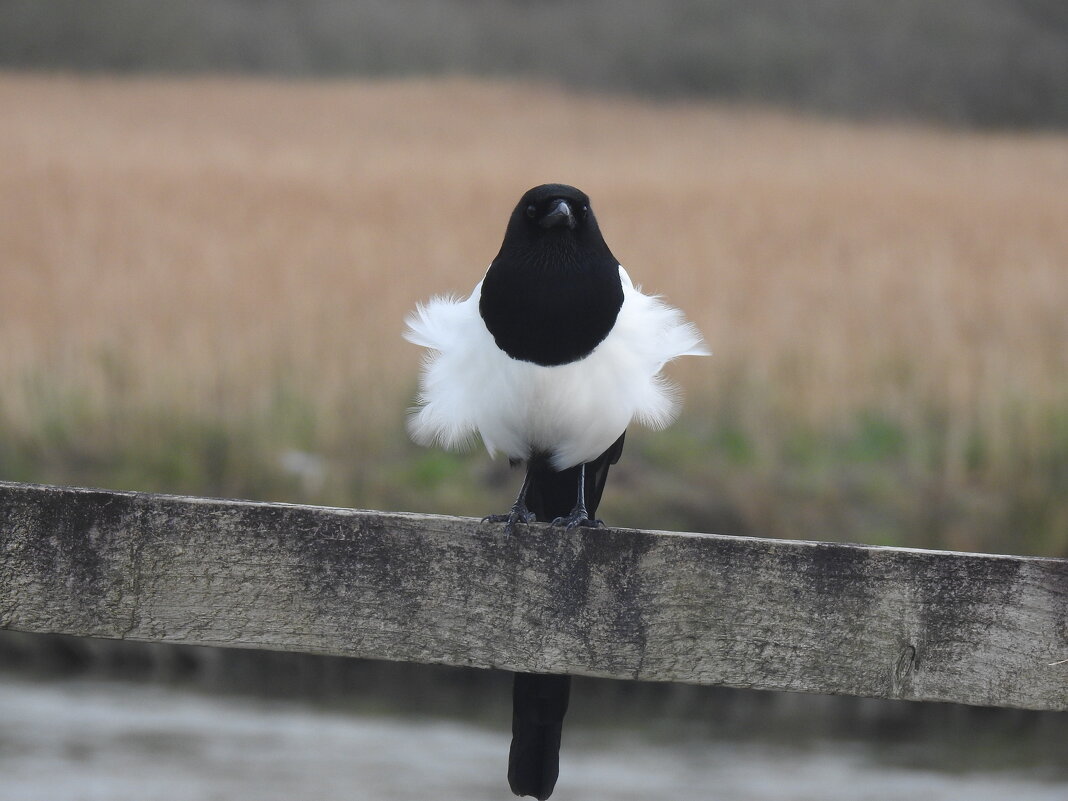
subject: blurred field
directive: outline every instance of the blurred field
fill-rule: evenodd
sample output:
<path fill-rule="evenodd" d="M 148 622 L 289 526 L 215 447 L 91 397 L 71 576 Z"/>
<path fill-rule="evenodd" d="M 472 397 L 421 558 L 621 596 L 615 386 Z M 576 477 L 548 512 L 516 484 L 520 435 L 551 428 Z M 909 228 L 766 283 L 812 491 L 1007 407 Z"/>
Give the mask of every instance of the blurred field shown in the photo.
<path fill-rule="evenodd" d="M 636 281 L 665 294 L 698 324 L 716 354 L 673 369 L 689 398 L 683 421 L 664 433 L 632 437 L 601 509 L 611 523 L 1062 555 L 1068 548 L 1068 135 L 969 134 L 931 129 L 835 123 L 747 108 L 598 98 L 530 85 L 465 81 L 293 82 L 47 77 L 0 74 L 0 474 L 0 478 L 478 514 L 506 508 L 517 478 L 479 454 L 457 458 L 408 445 L 402 419 L 414 391 L 419 354 L 400 339 L 404 313 L 433 292 L 469 292 L 496 251 L 507 215 L 523 189 L 550 180 L 578 184 L 590 194 L 607 239 Z"/>

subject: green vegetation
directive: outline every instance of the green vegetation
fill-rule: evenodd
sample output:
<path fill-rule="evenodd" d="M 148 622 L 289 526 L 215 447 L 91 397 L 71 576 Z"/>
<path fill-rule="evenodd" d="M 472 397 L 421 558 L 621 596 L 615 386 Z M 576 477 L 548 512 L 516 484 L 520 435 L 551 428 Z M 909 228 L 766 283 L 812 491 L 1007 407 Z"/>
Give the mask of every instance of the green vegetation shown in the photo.
<path fill-rule="evenodd" d="M 1042 448 L 1000 452 L 995 460 L 981 430 L 969 432 L 963 469 L 953 467 L 941 414 L 930 413 L 927 426 L 916 430 L 881 413 L 863 411 L 848 423 L 822 429 L 785 418 L 764 421 L 757 431 L 726 415 L 705 414 L 719 404 L 696 400 L 685 418 L 662 432 L 630 431 L 624 458 L 614 470 L 601 513 L 613 525 L 1041 555 L 1068 555 L 1068 408 L 1049 412 Z M 43 392 L 37 418 L 16 426 L 0 420 L 0 477 L 9 480 L 479 516 L 507 508 L 520 479 L 501 459 L 491 462 L 480 446 L 463 455 L 419 448 L 405 438 L 401 408 L 388 422 L 353 418 L 347 428 L 323 438 L 317 431 L 314 401 L 280 389 L 264 408 L 235 420 L 171 409 L 94 411 L 81 392 Z"/>

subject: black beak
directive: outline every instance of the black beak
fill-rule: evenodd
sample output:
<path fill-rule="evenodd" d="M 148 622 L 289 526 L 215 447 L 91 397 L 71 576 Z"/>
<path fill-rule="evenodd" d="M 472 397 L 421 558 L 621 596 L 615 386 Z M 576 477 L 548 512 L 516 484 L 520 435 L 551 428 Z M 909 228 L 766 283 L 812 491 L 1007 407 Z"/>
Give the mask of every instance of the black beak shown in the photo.
<path fill-rule="evenodd" d="M 576 225 L 576 221 L 570 206 L 567 201 L 561 199 L 556 201 L 552 209 L 539 220 L 539 226 L 547 229 L 566 225 L 570 229 L 574 229 Z"/>

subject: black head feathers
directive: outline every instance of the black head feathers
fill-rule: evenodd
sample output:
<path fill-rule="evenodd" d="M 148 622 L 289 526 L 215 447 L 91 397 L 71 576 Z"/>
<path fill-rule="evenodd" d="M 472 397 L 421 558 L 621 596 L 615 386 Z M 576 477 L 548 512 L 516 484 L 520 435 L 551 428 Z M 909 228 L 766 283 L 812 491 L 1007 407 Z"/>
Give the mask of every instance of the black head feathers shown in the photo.
<path fill-rule="evenodd" d="M 623 300 L 618 262 L 604 241 L 586 193 L 565 184 L 545 184 L 526 191 L 512 212 L 501 247 L 484 280 L 479 308 L 482 318 L 500 348 L 514 358 L 546 366 L 565 364 L 586 357 L 611 331 Z"/>

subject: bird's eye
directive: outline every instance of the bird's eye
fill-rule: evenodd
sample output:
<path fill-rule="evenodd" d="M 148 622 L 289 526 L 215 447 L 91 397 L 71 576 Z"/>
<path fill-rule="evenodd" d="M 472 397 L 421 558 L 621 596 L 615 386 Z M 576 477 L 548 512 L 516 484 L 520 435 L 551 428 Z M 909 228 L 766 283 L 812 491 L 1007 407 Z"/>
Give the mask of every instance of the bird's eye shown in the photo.
<path fill-rule="evenodd" d="M 585 220 L 588 218 L 590 209 L 588 205 L 583 205 L 581 212 L 582 219 Z"/>
<path fill-rule="evenodd" d="M 527 206 L 525 213 L 527 217 L 531 219 L 534 219 L 537 213 L 536 207 L 533 203 Z"/>

